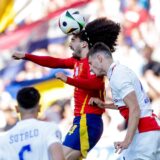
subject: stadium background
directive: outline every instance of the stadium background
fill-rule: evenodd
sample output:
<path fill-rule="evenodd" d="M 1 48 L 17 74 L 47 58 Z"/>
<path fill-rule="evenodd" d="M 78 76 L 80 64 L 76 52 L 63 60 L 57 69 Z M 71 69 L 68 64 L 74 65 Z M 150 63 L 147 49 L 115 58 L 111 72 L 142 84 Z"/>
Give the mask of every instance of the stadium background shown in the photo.
<path fill-rule="evenodd" d="M 55 79 L 55 73 L 60 71 L 64 72 L 70 76 L 72 76 L 72 70 L 52 69 L 45 68 L 28 61 L 16 61 L 11 58 L 12 53 L 16 50 L 41 55 L 48 55 L 63 58 L 71 56 L 71 51 L 68 46 L 68 41 L 70 37 L 68 37 L 62 33 L 58 26 L 58 19 L 60 14 L 65 10 L 69 8 L 78 8 L 85 17 L 87 22 L 99 17 L 105 16 L 120 23 L 122 27 L 122 30 L 118 40 L 118 46 L 116 51 L 114 54 L 114 59 L 119 62 L 126 65 L 135 71 L 140 78 L 152 102 L 152 107 L 155 113 L 160 117 L 160 44 L 160 0 L 94 0 L 19 0 L 1 0 L 0 9 L 0 133 L 12 128 L 18 120 L 18 116 L 13 108 L 16 105 L 15 98 L 17 91 L 22 87 L 33 85 L 40 91 L 42 98 L 41 100 L 42 110 L 39 117 L 44 120 L 51 121 L 56 121 L 59 125 L 64 137 L 71 124 L 73 117 L 73 87 L 65 84 L 60 81 Z M 118 155 L 114 154 L 113 143 L 114 141 L 122 139 L 124 137 L 126 126 L 124 121 L 117 111 L 106 110 L 106 111 L 103 117 L 104 121 L 104 132 L 102 138 L 93 150 L 88 155 L 87 160 L 114 160 L 118 159 Z M 106 81 L 106 87 L 107 91 L 106 100 L 111 101 L 110 91 Z"/>

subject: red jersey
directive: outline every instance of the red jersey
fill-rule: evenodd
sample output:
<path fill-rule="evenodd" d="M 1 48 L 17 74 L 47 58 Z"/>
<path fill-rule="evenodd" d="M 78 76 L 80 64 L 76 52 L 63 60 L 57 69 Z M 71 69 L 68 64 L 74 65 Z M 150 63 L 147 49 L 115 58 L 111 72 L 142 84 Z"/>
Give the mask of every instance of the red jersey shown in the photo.
<path fill-rule="evenodd" d="M 65 68 L 74 69 L 74 73 L 73 78 L 68 77 L 66 83 L 75 86 L 74 93 L 74 100 L 75 104 L 74 113 L 75 117 L 85 113 L 88 114 L 97 114 L 101 115 L 104 111 L 104 109 L 102 109 L 96 106 L 91 106 L 87 103 L 91 97 L 97 97 L 101 99 L 102 100 L 104 100 L 105 92 L 105 87 L 104 78 L 102 77 L 96 77 L 95 75 L 91 74 L 89 65 L 88 60 L 88 58 L 86 58 L 79 60 L 72 58 L 63 59 L 46 56 L 40 56 L 28 54 L 25 54 L 25 59 L 29 60 L 38 64 L 42 66 L 53 68 Z"/>

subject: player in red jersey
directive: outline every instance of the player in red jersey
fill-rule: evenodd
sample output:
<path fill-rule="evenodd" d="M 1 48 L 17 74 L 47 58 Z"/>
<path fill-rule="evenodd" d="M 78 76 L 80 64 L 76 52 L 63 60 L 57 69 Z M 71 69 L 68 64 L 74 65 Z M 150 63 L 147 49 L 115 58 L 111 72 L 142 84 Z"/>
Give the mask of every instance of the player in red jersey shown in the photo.
<path fill-rule="evenodd" d="M 24 53 L 19 53 L 17 52 L 13 54 L 13 59 L 22 59 L 29 60 L 42 66 L 53 68 L 67 68 L 74 69 L 74 73 L 73 78 L 68 77 L 60 72 L 55 76 L 68 84 L 75 86 L 74 95 L 74 100 L 75 104 L 74 113 L 75 117 L 73 123 L 73 125 L 67 135 L 63 143 L 64 153 L 67 160 L 76 160 L 81 157 L 86 157 L 88 152 L 94 147 L 100 138 L 102 134 L 103 130 L 102 115 L 105 110 L 97 107 L 94 107 L 88 104 L 90 97 L 97 97 L 104 101 L 104 96 L 105 86 L 103 77 L 97 77 L 91 73 L 90 74 L 90 69 L 87 56 L 90 48 L 97 42 L 102 42 L 109 46 L 111 51 L 113 52 L 115 47 L 117 38 L 120 31 L 120 25 L 106 18 L 99 18 L 87 24 L 84 30 L 81 31 L 81 33 L 72 36 L 70 44 L 70 47 L 73 51 L 73 55 L 71 58 L 63 59 L 46 56 L 40 56 Z"/>

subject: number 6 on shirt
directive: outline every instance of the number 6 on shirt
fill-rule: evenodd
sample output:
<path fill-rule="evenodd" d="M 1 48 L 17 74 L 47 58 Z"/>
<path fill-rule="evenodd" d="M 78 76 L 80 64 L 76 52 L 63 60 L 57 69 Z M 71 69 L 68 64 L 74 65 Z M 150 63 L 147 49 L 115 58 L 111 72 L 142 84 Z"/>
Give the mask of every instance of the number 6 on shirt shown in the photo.
<path fill-rule="evenodd" d="M 26 152 L 31 152 L 31 146 L 30 145 L 26 145 L 22 147 L 19 153 L 19 160 L 26 160 L 23 158 L 24 152 L 28 151 Z"/>

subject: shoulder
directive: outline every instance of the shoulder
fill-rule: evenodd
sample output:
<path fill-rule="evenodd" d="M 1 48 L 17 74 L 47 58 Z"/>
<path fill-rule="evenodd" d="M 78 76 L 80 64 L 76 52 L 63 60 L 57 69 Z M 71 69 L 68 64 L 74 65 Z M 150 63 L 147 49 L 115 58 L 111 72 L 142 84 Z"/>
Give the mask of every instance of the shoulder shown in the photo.
<path fill-rule="evenodd" d="M 117 88 L 118 88 L 125 83 L 127 83 L 131 81 L 131 74 L 133 74 L 131 70 L 132 69 L 130 69 L 126 66 L 120 64 L 116 66 L 113 73 L 111 80 L 110 84 L 111 83 Z"/>
<path fill-rule="evenodd" d="M 41 134 L 47 136 L 45 138 L 47 139 L 51 137 L 61 137 L 61 133 L 57 124 L 54 122 L 39 121 L 38 123 L 39 123 L 38 127 L 39 125 L 39 129 L 41 133 Z"/>
<path fill-rule="evenodd" d="M 124 65 L 120 64 L 117 64 L 115 68 L 115 71 L 120 72 L 118 71 L 122 72 L 122 73 L 127 71 L 128 69 L 128 67 Z"/>
<path fill-rule="evenodd" d="M 61 131 L 59 129 L 58 125 L 56 123 L 52 122 L 45 122 L 47 123 L 47 127 L 45 131 L 45 133 L 47 133 L 46 139 L 48 139 L 50 143 L 53 142 L 60 142 L 62 137 Z"/>
<path fill-rule="evenodd" d="M 37 120 L 36 123 L 39 124 L 39 125 L 44 127 L 45 126 L 49 128 L 52 127 L 56 127 L 58 125 L 54 122 L 50 122 L 41 120 Z"/>
<path fill-rule="evenodd" d="M 42 125 L 40 126 L 44 126 L 41 128 L 45 128 L 47 130 L 55 130 L 59 127 L 58 126 L 55 122 L 53 122 L 40 121 L 38 122 Z"/>
<path fill-rule="evenodd" d="M 54 122 L 46 122 L 48 127 L 51 128 L 58 128 L 58 125 Z"/>
<path fill-rule="evenodd" d="M 115 76 L 121 79 L 123 79 L 127 77 L 128 77 L 128 75 L 133 73 L 131 69 L 124 65 L 118 64 L 115 68 L 114 73 L 113 71 L 113 76 Z"/>
<path fill-rule="evenodd" d="M 111 80 L 115 82 L 116 80 L 118 82 L 122 80 L 122 78 L 123 80 L 126 74 L 126 67 L 122 65 L 118 64 L 117 64 L 115 68 L 113 69 L 111 77 Z"/>

